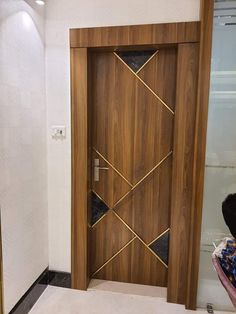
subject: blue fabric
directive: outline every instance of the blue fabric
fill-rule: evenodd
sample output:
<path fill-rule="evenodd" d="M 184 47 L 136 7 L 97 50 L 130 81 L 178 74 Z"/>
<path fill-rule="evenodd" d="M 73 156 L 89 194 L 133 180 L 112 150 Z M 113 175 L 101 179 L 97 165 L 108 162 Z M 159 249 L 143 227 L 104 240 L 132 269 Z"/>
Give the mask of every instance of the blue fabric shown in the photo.
<path fill-rule="evenodd" d="M 222 255 L 219 259 L 221 266 L 224 272 L 235 288 L 236 286 L 236 240 L 234 239 L 230 240 L 228 240 L 224 249 L 222 249 L 221 254 Z"/>

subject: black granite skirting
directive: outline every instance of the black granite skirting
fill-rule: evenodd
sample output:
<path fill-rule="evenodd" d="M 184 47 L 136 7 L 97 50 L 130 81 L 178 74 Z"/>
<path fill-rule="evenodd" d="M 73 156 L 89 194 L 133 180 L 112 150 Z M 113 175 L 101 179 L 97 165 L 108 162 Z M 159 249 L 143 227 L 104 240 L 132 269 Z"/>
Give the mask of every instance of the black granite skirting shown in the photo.
<path fill-rule="evenodd" d="M 71 274 L 69 273 L 63 272 L 51 271 L 47 268 L 39 277 L 23 296 L 9 313 L 10 314 L 27 314 L 32 308 L 46 288 L 49 285 L 67 288 L 71 288 Z"/>
<path fill-rule="evenodd" d="M 71 288 L 71 275 L 70 273 L 54 271 L 48 271 L 48 285 L 62 287 L 67 288 Z"/>
<path fill-rule="evenodd" d="M 35 282 L 28 290 L 18 302 L 10 312 L 9 314 L 27 314 L 32 308 L 46 288 L 48 284 L 48 269 L 46 269 Z"/>

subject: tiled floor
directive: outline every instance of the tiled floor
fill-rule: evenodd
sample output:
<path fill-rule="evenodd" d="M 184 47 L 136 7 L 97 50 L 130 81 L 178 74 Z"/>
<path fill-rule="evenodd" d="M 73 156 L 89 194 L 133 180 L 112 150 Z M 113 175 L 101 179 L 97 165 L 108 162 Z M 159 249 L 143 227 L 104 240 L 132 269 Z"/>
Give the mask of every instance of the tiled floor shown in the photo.
<path fill-rule="evenodd" d="M 202 314 L 207 312 L 203 310 L 199 310 L 195 312 L 185 310 L 183 306 L 180 305 L 170 304 L 165 301 L 166 297 L 166 289 L 162 288 L 125 284 L 95 280 L 91 282 L 89 290 L 85 292 L 49 286 L 30 312 L 30 314 L 184 314 L 191 313 Z M 225 314 L 229 312 L 214 312 L 218 314 Z"/>

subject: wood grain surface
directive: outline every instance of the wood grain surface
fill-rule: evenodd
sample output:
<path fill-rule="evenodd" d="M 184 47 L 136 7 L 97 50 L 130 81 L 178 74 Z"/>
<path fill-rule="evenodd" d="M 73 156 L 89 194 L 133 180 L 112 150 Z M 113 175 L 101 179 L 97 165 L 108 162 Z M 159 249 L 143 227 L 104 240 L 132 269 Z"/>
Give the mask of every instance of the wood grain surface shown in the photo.
<path fill-rule="evenodd" d="M 71 58 L 73 66 L 71 68 L 71 77 L 73 83 L 71 87 L 72 105 L 71 104 L 72 126 L 72 245 L 72 256 L 71 260 L 72 274 L 72 288 L 84 290 L 87 289 L 88 281 L 88 264 L 87 259 L 88 255 L 87 226 L 88 218 L 87 209 L 88 187 L 87 183 L 88 179 L 88 145 L 88 122 L 87 107 L 88 103 L 87 92 L 87 48 L 82 48 L 80 49 L 73 49 L 71 52 Z"/>
<path fill-rule="evenodd" d="M 148 249 L 136 238 L 131 244 L 122 251 L 119 255 L 115 257 L 113 261 L 100 270 L 95 276 L 95 278 L 108 280 L 119 281 L 138 284 L 143 284 L 159 286 L 166 286 L 167 282 L 167 275 L 168 271 Z"/>
<path fill-rule="evenodd" d="M 195 124 L 196 102 L 198 75 L 198 44 L 179 44 L 178 55 L 176 97 L 176 104 L 175 127 L 174 131 L 175 135 L 174 143 L 173 160 L 172 193 L 171 225 L 169 267 L 168 286 L 168 301 L 171 302 L 185 304 L 187 284 L 187 274 L 186 270 L 188 262 L 189 244 L 189 227 L 191 208 L 193 180 L 192 174 L 194 153 L 193 149 L 194 145 Z"/>
<path fill-rule="evenodd" d="M 70 44 L 71 48 L 86 47 L 124 46 L 133 45 L 169 44 L 174 44 L 188 42 L 194 42 L 199 41 L 200 33 L 199 29 L 200 27 L 199 22 L 183 22 L 179 23 L 151 24 L 142 25 L 120 26 L 90 28 L 70 29 Z"/>
<path fill-rule="evenodd" d="M 128 281 L 128 278 L 124 279 L 125 268 L 130 270 L 130 281 L 142 284 L 156 284 L 162 286 L 167 284 L 167 269 L 147 246 L 170 227 L 170 205 L 171 195 L 172 161 L 174 115 L 157 95 L 150 88 L 144 80 L 147 78 L 154 88 L 161 91 L 164 97 L 169 87 L 171 94 L 166 99 L 171 101 L 174 109 L 175 95 L 176 57 L 173 52 L 177 53 L 177 49 L 165 48 L 163 52 L 159 51 L 161 58 L 155 58 L 156 54 L 145 65 L 140 72 L 134 73 L 122 58 L 111 52 L 92 52 L 92 71 L 91 75 L 93 119 L 93 145 L 96 158 L 100 158 L 101 166 L 109 167 L 109 170 L 101 170 L 101 181 L 93 183 L 94 190 L 121 218 L 119 224 L 115 224 L 114 217 L 111 212 L 99 221 L 91 231 L 92 244 L 91 254 L 92 272 L 119 250 L 121 244 L 125 245 L 130 240 L 129 236 L 120 242 L 119 237 L 126 231 L 132 230 L 134 235 L 140 238 L 128 246 L 95 275 L 107 280 L 106 270 L 110 269 L 114 263 L 119 260 L 119 255 L 126 256 L 126 264 L 121 260 L 122 266 L 115 273 L 111 280 Z M 147 259 L 148 263 L 134 267 L 132 263 L 139 246 L 143 246 L 139 259 Z M 165 65 L 167 69 L 166 77 L 154 79 L 159 69 L 162 76 Z M 154 67 L 148 67 L 153 60 L 159 65 Z M 135 246 L 127 256 L 123 253 L 128 251 Z M 117 236 L 113 238 L 113 228 L 115 229 Z M 155 258 L 157 263 L 151 262 Z M 138 267 L 142 277 L 137 271 Z M 155 269 L 154 273 L 148 273 Z M 169 76 L 171 71 L 173 77 Z"/>
<path fill-rule="evenodd" d="M 144 176 L 163 158 L 172 150 L 173 132 L 173 125 L 174 117 L 163 105 L 133 74 L 126 66 L 111 53 L 97 53 L 94 57 L 98 62 L 94 61 L 93 74 L 93 136 L 94 147 L 132 184 L 136 184 Z"/>

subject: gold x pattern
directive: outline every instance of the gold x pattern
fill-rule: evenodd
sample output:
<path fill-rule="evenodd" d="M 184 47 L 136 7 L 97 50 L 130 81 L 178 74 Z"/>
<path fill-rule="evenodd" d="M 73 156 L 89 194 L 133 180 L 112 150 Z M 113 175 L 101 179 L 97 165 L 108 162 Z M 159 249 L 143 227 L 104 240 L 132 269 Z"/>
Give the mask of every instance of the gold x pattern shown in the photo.
<path fill-rule="evenodd" d="M 137 239 L 155 256 L 168 270 L 168 266 L 150 247 L 151 244 L 160 238 L 166 233 L 170 231 L 170 228 L 167 229 L 151 241 L 150 243 L 146 244 L 144 240 L 124 221 L 117 213 L 114 209 L 115 208 L 109 208 L 104 199 L 99 196 L 94 190 L 93 192 L 97 197 L 101 199 L 102 203 L 103 201 L 109 209 L 109 211 L 100 218 L 92 227 L 92 228 L 100 221 L 111 211 L 133 234 L 135 236 L 127 243 L 116 253 L 109 259 L 98 269 L 91 275 L 93 276 L 97 273 L 110 262 L 118 255 L 128 246 L 136 239 Z"/>
<path fill-rule="evenodd" d="M 174 115 L 175 114 L 173 110 L 156 94 L 141 78 L 138 74 L 141 71 L 134 72 L 125 62 L 116 52 L 113 52 L 116 57 L 130 70 L 137 79 L 139 79 L 142 84 L 157 98 L 162 104 L 163 105 Z M 147 65 L 154 56 L 151 56 L 148 60 L 143 66 L 142 68 Z M 141 70 L 140 68 L 139 70 Z"/>
<path fill-rule="evenodd" d="M 132 188 L 124 195 L 114 204 L 113 208 L 110 208 L 106 203 L 104 199 L 94 191 L 92 192 L 110 209 L 106 213 L 91 226 L 89 227 L 94 228 L 110 211 L 133 233 L 134 237 L 129 241 L 116 253 L 110 258 L 100 267 L 91 275 L 93 276 L 96 274 L 109 263 L 117 256 L 136 239 L 137 239 L 168 269 L 168 265 L 150 248 L 150 245 L 160 238 L 165 234 L 171 230 L 169 228 L 153 239 L 150 243 L 146 244 L 144 240 L 119 216 L 115 210 L 118 204 L 119 204 L 129 195 L 148 177 L 158 168 L 160 167 L 162 163 L 166 160 L 172 155 L 172 150 L 154 167 L 141 179 L 134 185 L 128 181 L 104 156 L 98 151 L 94 147 L 93 149 L 114 171 Z M 116 57 L 132 72 L 135 77 L 139 79 L 142 83 L 161 103 L 168 110 L 174 115 L 174 111 L 149 87 L 140 77 L 138 74 L 157 54 L 158 50 L 140 67 L 140 69 L 135 73 L 119 56 L 116 52 L 113 52 Z"/>

